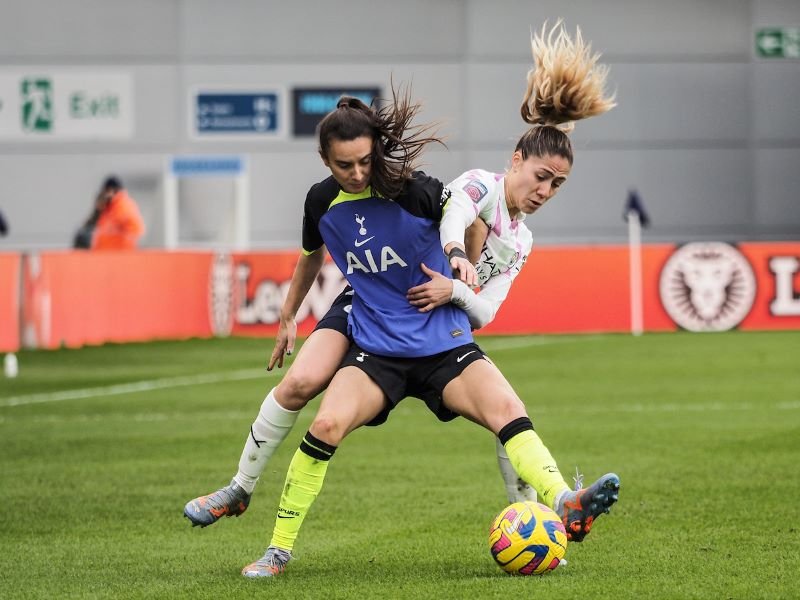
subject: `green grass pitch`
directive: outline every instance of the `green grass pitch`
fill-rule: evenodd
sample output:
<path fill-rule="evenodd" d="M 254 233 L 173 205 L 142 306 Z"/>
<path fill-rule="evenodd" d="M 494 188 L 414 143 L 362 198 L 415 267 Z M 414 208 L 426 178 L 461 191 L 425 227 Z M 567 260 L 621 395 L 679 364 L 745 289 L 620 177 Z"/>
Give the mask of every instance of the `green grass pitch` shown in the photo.
<path fill-rule="evenodd" d="M 435 420 L 418 400 L 406 399 L 383 427 L 359 429 L 344 442 L 331 463 L 324 489 L 305 522 L 287 573 L 273 580 L 245 580 L 240 567 L 261 556 L 268 542 L 286 468 L 319 403 L 312 402 L 263 475 L 247 514 L 204 529 L 192 528 L 181 512 L 186 501 L 226 484 L 235 472 L 240 450 L 263 397 L 280 375 L 263 370 L 273 342 L 261 339 L 194 340 L 19 353 L 20 375 L 0 383 L 0 598 L 263 598 L 276 599 L 615 598 L 800 598 L 800 332 L 723 333 L 483 338 L 479 340 L 524 399 L 536 427 L 568 479 L 578 465 L 589 481 L 612 469 L 622 477 L 620 501 L 583 543 L 568 546 L 568 566 L 542 578 L 513 578 L 499 571 L 490 557 L 486 541 L 490 520 L 506 505 L 491 434 L 462 419 L 445 425 Z"/>

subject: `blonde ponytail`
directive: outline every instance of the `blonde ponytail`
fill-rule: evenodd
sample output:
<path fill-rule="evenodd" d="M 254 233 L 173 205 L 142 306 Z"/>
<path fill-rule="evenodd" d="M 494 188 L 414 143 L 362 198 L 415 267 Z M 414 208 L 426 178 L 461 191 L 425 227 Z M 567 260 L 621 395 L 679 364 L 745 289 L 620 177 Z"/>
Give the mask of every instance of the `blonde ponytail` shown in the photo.
<path fill-rule="evenodd" d="M 566 133 L 573 129 L 575 121 L 601 114 L 616 106 L 615 96 L 606 96 L 605 90 L 608 68 L 598 62 L 601 54 L 592 52 L 590 43 L 585 43 L 578 27 L 574 40 L 567 34 L 560 19 L 548 32 L 546 22 L 539 33 L 533 35 L 531 41 L 534 65 L 527 75 L 527 88 L 521 108 L 521 116 L 528 124 L 554 126 Z"/>

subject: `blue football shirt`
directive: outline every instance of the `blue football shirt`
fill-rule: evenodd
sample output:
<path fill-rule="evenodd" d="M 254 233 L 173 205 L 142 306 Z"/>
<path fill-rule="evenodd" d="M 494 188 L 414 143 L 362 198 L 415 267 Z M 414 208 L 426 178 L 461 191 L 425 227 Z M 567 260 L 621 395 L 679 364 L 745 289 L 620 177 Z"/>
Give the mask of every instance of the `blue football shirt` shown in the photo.
<path fill-rule="evenodd" d="M 450 268 L 440 244 L 438 227 L 445 199 L 443 183 L 420 172 L 415 172 L 400 195 L 394 200 L 375 196 L 369 188 L 358 195 L 343 192 L 332 176 L 312 187 L 306 199 L 303 227 L 303 247 L 306 252 L 317 251 L 324 243 L 335 262 L 355 291 L 349 322 L 351 336 L 362 349 L 378 355 L 409 358 L 429 356 L 471 342 L 472 336 L 466 313 L 450 303 L 423 314 L 408 302 L 406 295 L 408 289 L 429 280 L 419 266 L 424 263 L 433 270 L 449 276 Z"/>

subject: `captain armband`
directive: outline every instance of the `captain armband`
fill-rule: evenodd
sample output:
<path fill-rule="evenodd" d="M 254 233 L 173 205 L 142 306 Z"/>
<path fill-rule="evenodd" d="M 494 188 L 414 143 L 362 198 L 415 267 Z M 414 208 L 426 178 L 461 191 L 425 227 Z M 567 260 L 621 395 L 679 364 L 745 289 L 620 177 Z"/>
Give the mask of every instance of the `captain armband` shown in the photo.
<path fill-rule="evenodd" d="M 455 245 L 448 253 L 448 259 L 452 260 L 454 258 L 467 258 L 465 251 Z"/>

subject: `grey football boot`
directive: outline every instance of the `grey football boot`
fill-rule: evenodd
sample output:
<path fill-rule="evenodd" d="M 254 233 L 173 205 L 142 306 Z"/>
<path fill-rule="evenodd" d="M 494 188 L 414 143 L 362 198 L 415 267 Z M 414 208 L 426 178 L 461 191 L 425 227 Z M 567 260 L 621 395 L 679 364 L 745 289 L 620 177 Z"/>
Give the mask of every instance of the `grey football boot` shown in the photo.
<path fill-rule="evenodd" d="M 211 494 L 193 499 L 185 505 L 184 514 L 191 522 L 193 526 L 205 527 L 214 523 L 224 516 L 238 516 L 245 512 L 252 497 L 232 479 L 230 485 L 224 487 Z"/>
<path fill-rule="evenodd" d="M 564 524 L 568 541 L 581 542 L 590 531 L 595 519 L 602 514 L 609 512 L 611 507 L 618 499 L 620 480 L 616 474 L 608 473 L 600 478 L 588 488 L 582 489 L 580 485 L 581 475 L 576 482 L 576 491 L 566 491 L 558 500 L 555 509 Z"/>

